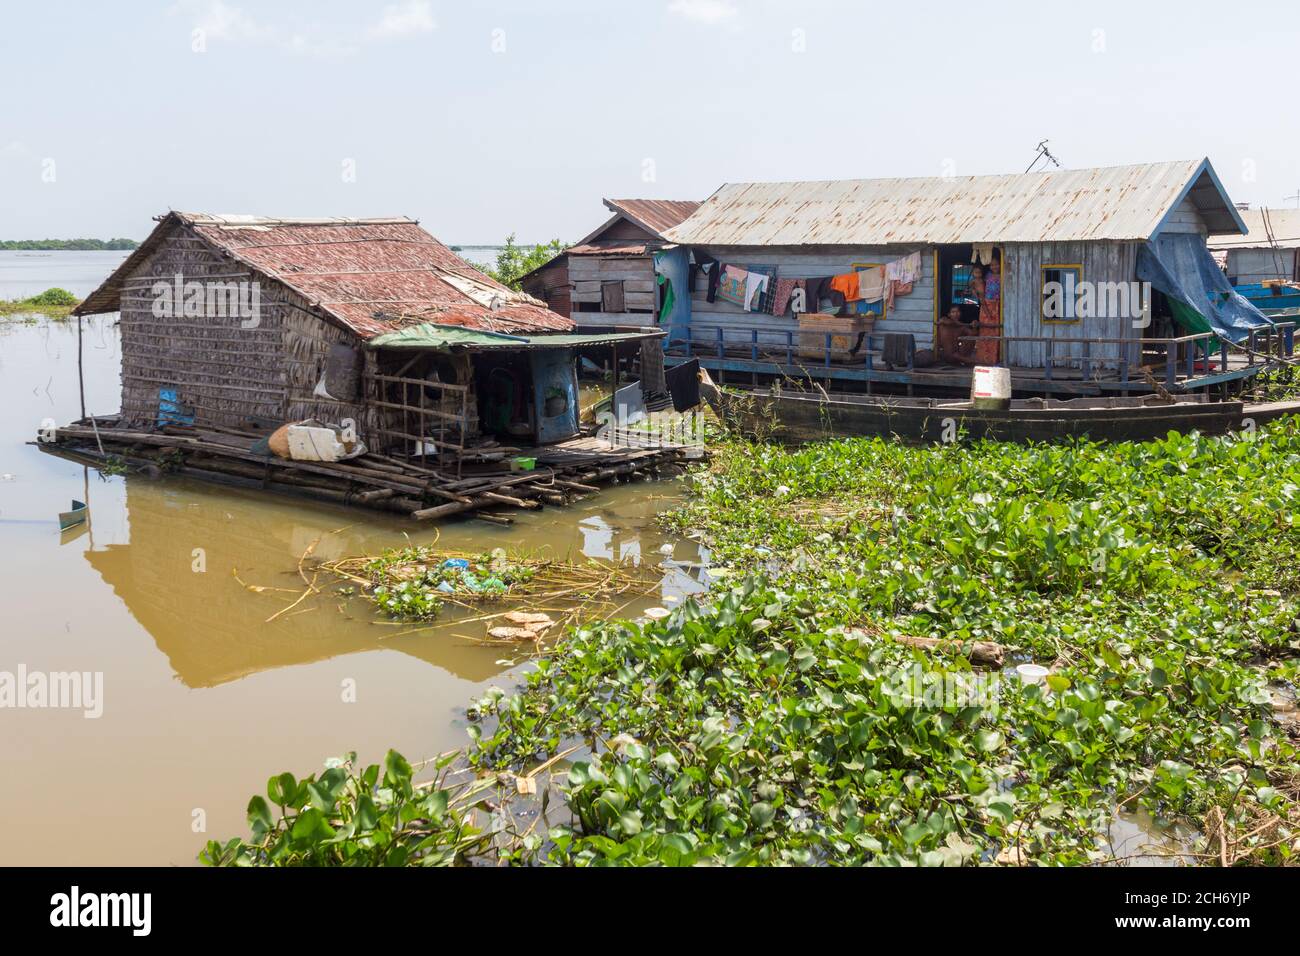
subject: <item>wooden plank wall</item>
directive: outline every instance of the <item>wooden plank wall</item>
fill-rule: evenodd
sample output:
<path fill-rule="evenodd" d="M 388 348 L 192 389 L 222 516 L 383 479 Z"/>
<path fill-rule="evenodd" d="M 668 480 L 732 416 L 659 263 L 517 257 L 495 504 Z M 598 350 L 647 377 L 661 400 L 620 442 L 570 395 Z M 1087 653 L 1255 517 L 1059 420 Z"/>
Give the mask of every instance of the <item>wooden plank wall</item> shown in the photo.
<path fill-rule="evenodd" d="M 876 321 L 875 332 L 913 333 L 917 349 L 932 348 L 935 319 L 933 257 L 931 248 L 913 245 L 873 247 L 801 247 L 797 248 L 709 247 L 705 250 L 724 264 L 777 266 L 777 278 L 806 278 L 840 274 L 851 271 L 854 263 L 886 263 L 915 251 L 921 251 L 923 275 L 910 295 L 899 297 L 885 319 Z M 743 344 L 751 329 L 760 329 L 759 340 L 783 345 L 787 331 L 797 331 L 798 322 L 789 311 L 783 316 L 744 311 L 740 306 L 720 300 L 710 303 L 706 301 L 707 279 L 700 271 L 691 294 L 691 324 L 694 338 L 712 341 L 718 327 L 722 327 L 728 340 Z"/>
<path fill-rule="evenodd" d="M 1010 336 L 1040 336 L 1056 338 L 1140 338 L 1144 333 L 1133 328 L 1132 319 L 1093 317 L 1067 323 L 1047 323 L 1042 320 L 1042 265 L 1082 264 L 1082 280 L 1092 282 L 1132 282 L 1136 275 L 1137 242 L 1058 242 L 1054 243 L 1016 243 L 1003 245 L 1003 334 Z M 1039 367 L 1045 363 L 1046 346 L 1036 343 L 1008 343 L 1004 359 L 1010 366 Z M 1108 360 L 1112 365 L 1119 359 L 1123 345 L 1092 346 L 1092 358 Z M 1083 345 L 1062 345 L 1053 347 L 1055 356 L 1081 356 Z M 1136 362 L 1136 349 L 1129 348 L 1129 361 Z"/>
<path fill-rule="evenodd" d="M 1160 231 L 1167 233 L 1196 233 L 1204 236 L 1208 234 L 1208 229 L 1197 207 L 1191 197 L 1187 195 L 1172 212 L 1162 227 Z"/>
<path fill-rule="evenodd" d="M 535 273 L 522 284 L 524 291 L 545 302 L 550 309 L 566 317 L 570 315 L 571 306 L 570 283 L 566 256 L 562 256 Z"/>
<path fill-rule="evenodd" d="M 571 316 L 578 325 L 641 324 L 652 324 L 657 302 L 657 292 L 652 255 L 630 256 L 570 255 L 569 260 L 569 276 L 573 287 L 572 300 L 574 307 Z M 591 304 L 599 308 L 602 300 L 601 285 L 608 281 L 622 281 L 624 291 L 624 300 L 627 311 L 622 313 L 607 313 L 599 311 L 584 311 L 578 307 L 582 304 Z"/>

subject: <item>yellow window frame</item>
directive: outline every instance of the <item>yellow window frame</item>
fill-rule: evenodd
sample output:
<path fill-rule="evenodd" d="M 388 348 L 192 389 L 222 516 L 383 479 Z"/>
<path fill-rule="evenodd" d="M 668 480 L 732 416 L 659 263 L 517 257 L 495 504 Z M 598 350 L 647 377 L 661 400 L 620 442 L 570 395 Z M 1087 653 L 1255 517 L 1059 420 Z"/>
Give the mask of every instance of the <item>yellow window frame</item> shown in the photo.
<path fill-rule="evenodd" d="M 1050 319 L 1044 315 L 1045 290 L 1047 283 L 1047 271 L 1052 270 L 1062 271 L 1067 270 L 1075 271 L 1076 277 L 1076 286 L 1084 281 L 1084 268 L 1082 263 L 1042 263 L 1040 267 L 1039 300 L 1039 315 L 1041 323 L 1045 325 L 1071 325 L 1080 323 L 1083 319 L 1075 313 L 1074 317 Z"/>

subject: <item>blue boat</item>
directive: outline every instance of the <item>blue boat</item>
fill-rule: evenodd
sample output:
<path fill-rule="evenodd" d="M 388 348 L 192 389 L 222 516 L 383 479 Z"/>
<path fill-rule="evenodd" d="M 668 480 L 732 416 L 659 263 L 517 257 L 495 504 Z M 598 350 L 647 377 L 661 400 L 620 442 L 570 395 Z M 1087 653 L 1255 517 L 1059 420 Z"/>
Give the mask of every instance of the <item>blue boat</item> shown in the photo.
<path fill-rule="evenodd" d="M 1300 284 L 1281 283 L 1275 284 L 1249 283 L 1236 285 L 1236 291 L 1244 297 L 1254 306 L 1266 315 L 1270 315 L 1283 311 L 1300 309 Z"/>

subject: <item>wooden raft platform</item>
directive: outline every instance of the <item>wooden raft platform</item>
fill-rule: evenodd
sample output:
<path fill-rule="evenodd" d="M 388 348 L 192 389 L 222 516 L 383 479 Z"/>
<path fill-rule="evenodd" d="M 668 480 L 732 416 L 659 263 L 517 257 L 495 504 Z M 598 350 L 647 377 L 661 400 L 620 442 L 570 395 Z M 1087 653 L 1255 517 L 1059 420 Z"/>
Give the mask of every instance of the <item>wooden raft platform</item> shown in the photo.
<path fill-rule="evenodd" d="M 615 446 L 590 434 L 536 448 L 494 449 L 518 457 L 534 457 L 537 463 L 533 471 L 511 472 L 504 461 L 462 465 L 461 477 L 374 452 L 338 463 L 288 460 L 254 451 L 253 446 L 267 434 L 212 427 L 167 426 L 154 431 L 124 427 L 114 417 L 86 418 L 57 429 L 53 440 L 35 443 L 45 452 L 98 465 L 119 461 L 131 466 L 218 482 L 405 514 L 424 521 L 464 514 L 501 524 L 512 524 L 512 518 L 485 509 L 538 509 L 545 504 L 564 505 L 580 495 L 599 492 L 599 485 L 637 475 L 653 475 L 676 467 L 685 454 L 681 447 L 632 448 Z"/>

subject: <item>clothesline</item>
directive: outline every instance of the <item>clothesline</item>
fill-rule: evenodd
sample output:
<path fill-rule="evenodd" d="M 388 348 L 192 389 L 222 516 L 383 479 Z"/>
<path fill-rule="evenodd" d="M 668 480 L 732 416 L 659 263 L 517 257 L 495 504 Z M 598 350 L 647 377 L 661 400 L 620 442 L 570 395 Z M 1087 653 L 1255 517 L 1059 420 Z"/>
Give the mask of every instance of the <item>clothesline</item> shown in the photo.
<path fill-rule="evenodd" d="M 795 315 L 811 312 L 827 312 L 838 314 L 847 303 L 864 302 L 869 305 L 880 302 L 891 309 L 896 296 L 910 294 L 922 271 L 921 253 L 915 252 L 882 265 L 869 266 L 830 276 L 778 278 L 776 266 L 742 265 L 722 262 L 698 250 L 693 250 L 694 263 L 691 268 L 691 286 L 699 270 L 705 271 L 708 281 L 706 300 L 712 302 L 719 298 L 753 312 L 784 315 L 788 309 Z M 822 302 L 830 300 L 830 309 L 823 308 Z"/>

